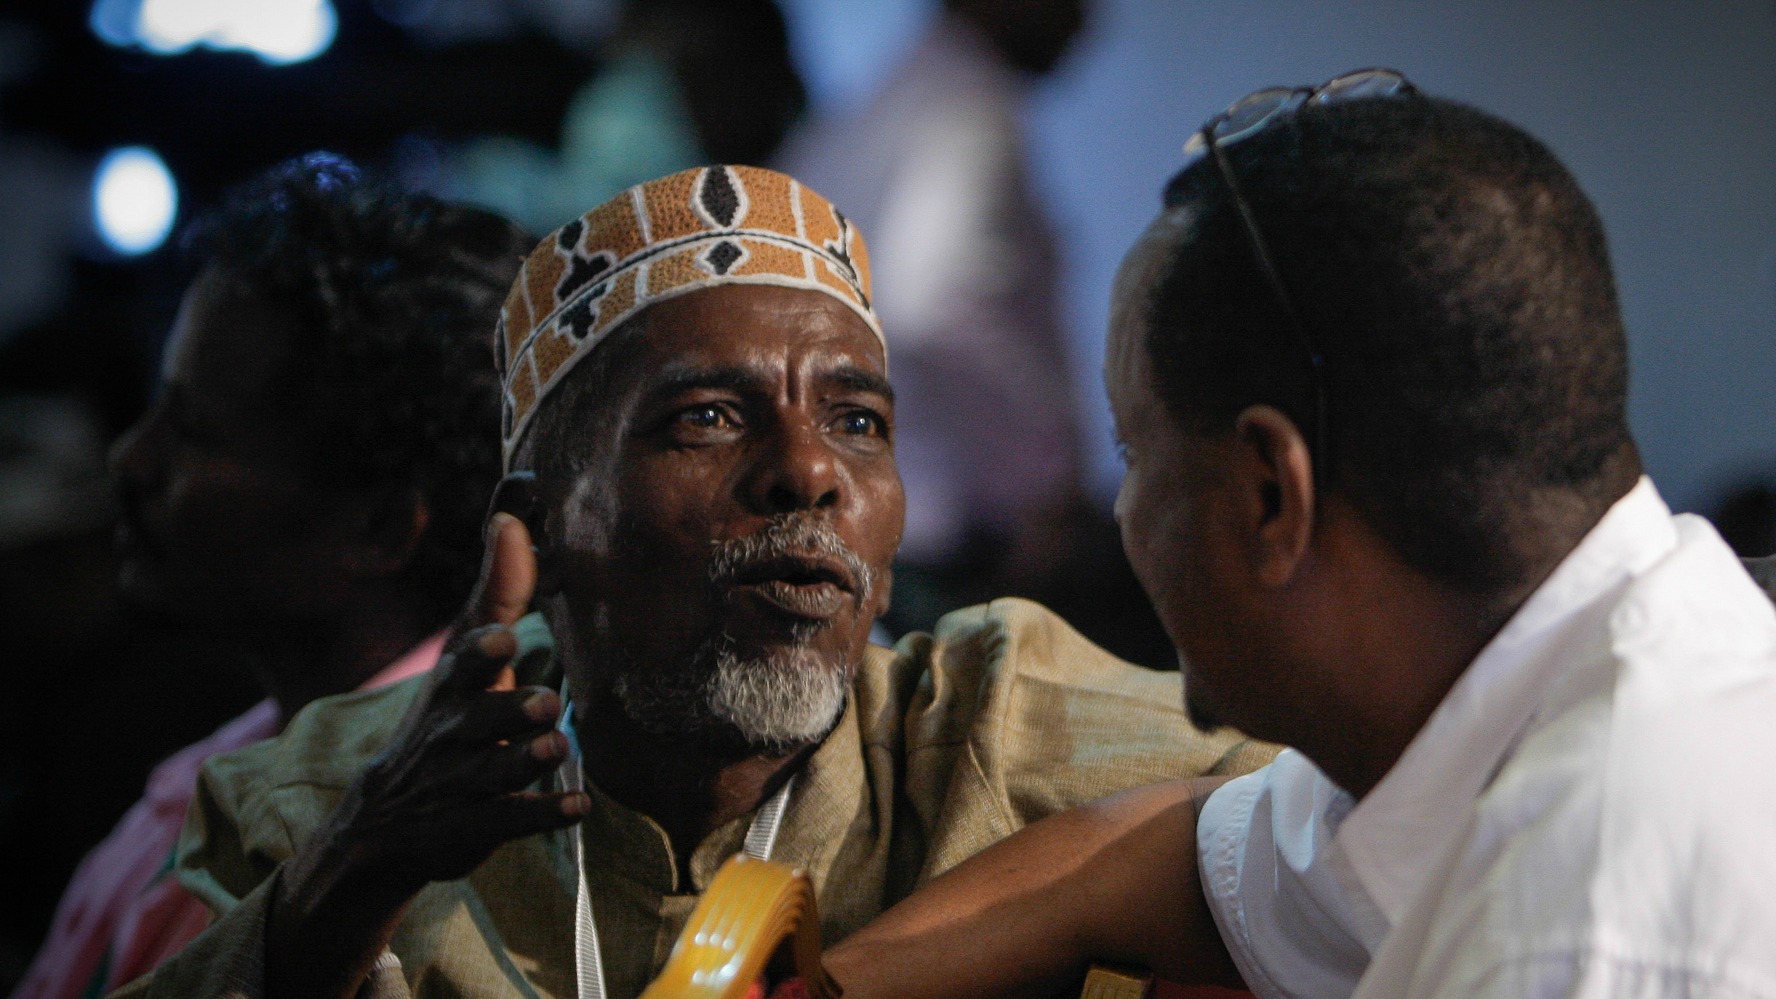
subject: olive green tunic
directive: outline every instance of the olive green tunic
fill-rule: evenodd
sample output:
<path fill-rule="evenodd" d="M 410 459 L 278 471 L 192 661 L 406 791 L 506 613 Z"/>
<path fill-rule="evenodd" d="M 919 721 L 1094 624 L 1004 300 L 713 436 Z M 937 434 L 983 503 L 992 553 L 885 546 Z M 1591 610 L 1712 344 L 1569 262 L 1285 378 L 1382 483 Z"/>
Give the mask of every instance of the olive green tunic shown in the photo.
<path fill-rule="evenodd" d="M 794 786 L 772 858 L 806 868 L 815 882 L 824 937 L 841 939 L 930 878 L 1039 817 L 1130 787 L 1185 776 L 1242 773 L 1268 762 L 1275 749 L 1232 733 L 1202 734 L 1183 718 L 1179 676 L 1126 664 L 1092 645 L 1043 607 L 1021 600 L 1005 600 L 948 614 L 931 635 L 910 635 L 892 650 L 871 646 L 840 724 L 811 758 Z M 382 747 L 425 679 L 324 700 L 301 712 L 281 738 L 209 761 L 180 844 L 181 879 L 221 915 L 209 931 L 152 976 L 123 991 L 154 996 L 256 996 L 263 993 L 262 936 L 271 877 L 304 837 L 321 823 L 360 768 Z M 434 883 L 420 893 L 390 944 L 399 963 L 378 968 L 363 993 L 378 996 L 573 997 L 575 965 L 572 831 L 509 842 L 465 880 Z M 667 837 L 654 821 L 593 791 L 593 811 L 580 826 L 610 999 L 634 998 L 660 969 L 699 894 L 725 859 L 741 849 L 748 818 L 720 828 L 695 847 L 684 884 Z"/>

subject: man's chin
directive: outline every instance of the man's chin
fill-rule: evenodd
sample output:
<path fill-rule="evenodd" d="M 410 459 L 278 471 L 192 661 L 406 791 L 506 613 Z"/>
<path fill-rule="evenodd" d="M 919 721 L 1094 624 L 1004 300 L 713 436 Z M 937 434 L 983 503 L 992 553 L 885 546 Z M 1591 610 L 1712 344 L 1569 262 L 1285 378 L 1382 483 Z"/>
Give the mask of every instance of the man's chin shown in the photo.
<path fill-rule="evenodd" d="M 826 656 L 808 645 L 768 646 L 758 649 L 725 640 L 704 662 L 704 669 L 674 677 L 657 673 L 620 675 L 613 690 L 626 715 L 645 731 L 668 736 L 687 736 L 754 752 L 789 752 L 822 741 L 837 723 L 848 701 L 853 670 L 842 664 L 850 661 Z"/>
<path fill-rule="evenodd" d="M 723 643 L 733 654 L 746 658 L 773 657 L 795 649 L 818 645 L 825 646 L 833 643 L 843 629 L 838 617 L 814 618 L 784 613 L 768 605 L 757 603 L 731 603 L 726 606 L 718 624 Z"/>

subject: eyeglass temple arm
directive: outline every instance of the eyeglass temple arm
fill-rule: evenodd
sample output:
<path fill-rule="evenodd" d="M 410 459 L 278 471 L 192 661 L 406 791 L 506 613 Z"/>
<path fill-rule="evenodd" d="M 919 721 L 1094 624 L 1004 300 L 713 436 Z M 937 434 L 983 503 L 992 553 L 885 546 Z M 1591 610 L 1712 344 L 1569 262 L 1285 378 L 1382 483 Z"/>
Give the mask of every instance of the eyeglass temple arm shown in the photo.
<path fill-rule="evenodd" d="M 1316 479 L 1324 481 L 1327 424 L 1323 361 L 1317 345 L 1309 336 L 1282 281 L 1259 228 L 1255 216 L 1240 187 L 1223 148 L 1210 131 L 1212 125 L 1203 130 L 1203 137 L 1229 191 L 1248 237 L 1247 241 L 1277 301 L 1282 307 L 1301 345 L 1307 353 L 1311 367 L 1315 427 L 1314 431 L 1312 460 Z"/>

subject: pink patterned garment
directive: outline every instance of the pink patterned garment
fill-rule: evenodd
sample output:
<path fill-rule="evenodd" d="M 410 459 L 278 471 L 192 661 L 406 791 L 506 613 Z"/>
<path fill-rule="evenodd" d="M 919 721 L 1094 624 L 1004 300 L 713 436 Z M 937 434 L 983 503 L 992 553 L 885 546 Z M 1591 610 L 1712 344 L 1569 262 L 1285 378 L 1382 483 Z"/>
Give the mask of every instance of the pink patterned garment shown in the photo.
<path fill-rule="evenodd" d="M 12 999 L 77 999 L 103 995 L 154 969 L 196 937 L 210 922 L 209 910 L 172 877 L 172 853 L 204 759 L 270 738 L 277 733 L 276 707 L 268 698 L 205 738 L 164 760 L 150 775 L 143 798 L 126 813 L 109 836 L 83 858 L 61 900 L 47 938 Z M 442 632 L 420 644 L 367 681 L 362 689 L 384 686 L 427 671 L 437 663 L 446 636 Z"/>
<path fill-rule="evenodd" d="M 1206 985 L 1188 986 L 1179 985 L 1163 979 L 1154 979 L 1146 994 L 1146 999 L 1252 999 L 1252 994 L 1246 991 Z M 768 999 L 807 999 L 808 994 L 801 978 L 795 977 L 786 980 L 770 990 Z M 764 984 L 755 982 L 744 999 L 767 999 Z"/>

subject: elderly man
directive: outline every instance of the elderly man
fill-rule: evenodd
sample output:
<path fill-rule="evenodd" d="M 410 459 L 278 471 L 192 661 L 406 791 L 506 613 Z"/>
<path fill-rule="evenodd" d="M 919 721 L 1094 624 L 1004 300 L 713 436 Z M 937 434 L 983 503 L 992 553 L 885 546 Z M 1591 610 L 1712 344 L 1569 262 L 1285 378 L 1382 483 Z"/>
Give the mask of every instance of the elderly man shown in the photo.
<path fill-rule="evenodd" d="M 1123 264 L 1105 374 L 1128 464 L 1118 508 L 1127 551 L 1184 659 L 1191 711 L 1293 746 L 1266 769 L 1213 788 L 1209 781 L 1138 791 L 1038 826 L 969 864 L 839 948 L 833 966 L 849 997 L 1012 994 L 1069 977 L 1091 956 L 1146 962 L 1171 977 L 1243 981 L 1261 997 L 1776 996 L 1776 783 L 1760 763 L 1776 753 L 1776 612 L 1705 520 L 1671 514 L 1642 470 L 1626 420 L 1627 356 L 1600 220 L 1570 175 L 1541 144 L 1496 117 L 1416 93 L 1397 74 L 1368 70 L 1313 90 L 1260 92 L 1205 127 L 1166 196 L 1166 207 Z"/>
<path fill-rule="evenodd" d="M 151 994 L 419 994 L 635 996 L 653 976 L 716 867 L 737 850 L 794 862 L 814 875 L 827 934 L 838 939 L 926 880 L 1041 814 L 1169 775 L 1246 771 L 1270 752 L 1233 734 L 1202 736 L 1183 719 L 1178 680 L 1111 660 L 1036 606 L 1009 601 L 952 615 L 932 636 L 909 636 L 893 652 L 867 644 L 872 620 L 886 605 L 904 501 L 892 450 L 893 405 L 862 240 L 839 211 L 789 177 L 760 169 L 718 166 L 682 172 L 632 189 L 556 232 L 530 256 L 507 301 L 499 333 L 508 468 L 495 515 L 475 622 L 428 681 L 316 704 L 279 741 L 213 764 L 191 815 L 183 858 L 188 882 L 226 916 L 151 982 Z M 536 617 L 509 628 L 534 600 L 553 635 L 553 658 L 533 652 Z"/>

